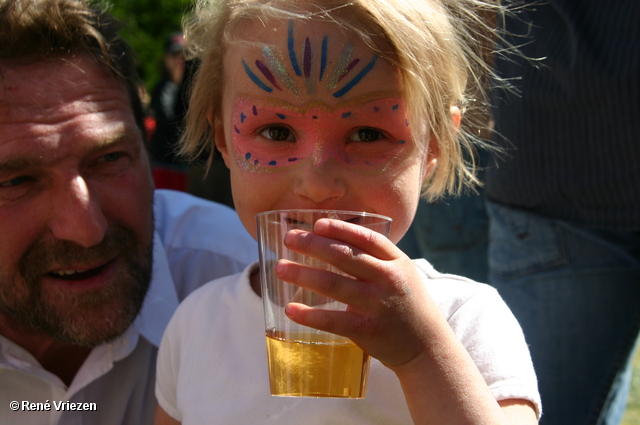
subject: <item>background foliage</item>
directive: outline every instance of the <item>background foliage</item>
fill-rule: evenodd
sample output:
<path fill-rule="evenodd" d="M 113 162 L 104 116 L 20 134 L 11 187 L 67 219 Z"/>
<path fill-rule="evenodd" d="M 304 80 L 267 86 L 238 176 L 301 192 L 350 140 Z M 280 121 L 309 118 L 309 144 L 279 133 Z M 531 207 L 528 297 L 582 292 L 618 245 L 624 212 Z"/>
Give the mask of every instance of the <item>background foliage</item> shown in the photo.
<path fill-rule="evenodd" d="M 633 366 L 632 383 L 626 412 L 620 425 L 640 425 L 640 350 L 637 350 L 634 357 Z"/>
<path fill-rule="evenodd" d="M 110 12 L 127 26 L 119 33 L 135 50 L 139 58 L 139 72 L 144 81 L 149 93 L 155 84 L 159 80 L 161 72 L 161 60 L 167 35 L 172 32 L 180 30 L 183 15 L 189 10 L 192 0 L 103 0 L 109 7 Z"/>

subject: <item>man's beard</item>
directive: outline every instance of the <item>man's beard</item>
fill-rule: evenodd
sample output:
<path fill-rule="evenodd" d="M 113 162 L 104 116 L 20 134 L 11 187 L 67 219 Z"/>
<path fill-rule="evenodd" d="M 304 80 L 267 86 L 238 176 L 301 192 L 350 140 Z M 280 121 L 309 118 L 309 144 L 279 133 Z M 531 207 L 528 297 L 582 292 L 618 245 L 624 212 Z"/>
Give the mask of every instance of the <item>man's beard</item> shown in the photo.
<path fill-rule="evenodd" d="M 41 239 L 33 243 L 22 256 L 18 264 L 17 277 L 0 282 L 0 311 L 17 323 L 30 329 L 44 333 L 60 341 L 88 347 L 93 347 L 118 337 L 128 328 L 138 315 L 149 287 L 151 277 L 153 248 L 152 240 L 142 242 L 132 230 L 121 227 L 115 227 L 108 230 L 103 241 L 95 247 L 84 248 L 67 241 L 48 242 Z M 81 291 L 67 291 L 64 285 L 48 285 L 42 283 L 42 279 L 53 265 L 64 267 L 77 265 L 103 263 L 114 258 L 116 262 L 106 267 L 118 266 L 116 273 L 110 273 L 109 284 Z M 60 282 L 74 285 L 73 281 L 64 282 Z M 100 268 L 95 273 L 102 272 Z"/>

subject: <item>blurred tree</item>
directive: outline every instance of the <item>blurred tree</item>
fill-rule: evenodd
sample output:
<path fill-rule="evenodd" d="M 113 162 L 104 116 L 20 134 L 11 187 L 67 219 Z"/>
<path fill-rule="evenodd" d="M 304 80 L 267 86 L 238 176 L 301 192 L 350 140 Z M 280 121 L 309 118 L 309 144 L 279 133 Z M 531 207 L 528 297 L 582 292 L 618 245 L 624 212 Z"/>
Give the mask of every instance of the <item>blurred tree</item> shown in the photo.
<path fill-rule="evenodd" d="M 111 13 L 123 22 L 126 26 L 121 32 L 122 37 L 133 47 L 139 57 L 139 72 L 149 93 L 159 79 L 161 71 L 161 61 L 164 50 L 165 39 L 169 33 L 181 30 L 181 24 L 183 16 L 191 8 L 192 0 L 103 0 L 110 8 Z"/>

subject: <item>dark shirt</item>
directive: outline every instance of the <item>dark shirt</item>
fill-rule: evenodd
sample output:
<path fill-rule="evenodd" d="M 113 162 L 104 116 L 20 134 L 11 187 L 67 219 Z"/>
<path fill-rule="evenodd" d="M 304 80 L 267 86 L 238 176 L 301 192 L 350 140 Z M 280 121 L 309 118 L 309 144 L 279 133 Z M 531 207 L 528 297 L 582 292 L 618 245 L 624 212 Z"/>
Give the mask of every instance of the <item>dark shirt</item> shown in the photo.
<path fill-rule="evenodd" d="M 496 69 L 501 76 L 510 80 L 521 95 L 495 89 L 493 100 L 498 143 L 506 149 L 504 160 L 496 159 L 488 171 L 486 179 L 486 193 L 489 200 L 585 226 L 624 230 L 640 230 L 640 0 L 548 0 L 508 19 L 506 28 L 509 32 L 524 36 L 510 38 L 528 58 L 545 58 L 533 62 L 511 55 L 496 60 Z"/>

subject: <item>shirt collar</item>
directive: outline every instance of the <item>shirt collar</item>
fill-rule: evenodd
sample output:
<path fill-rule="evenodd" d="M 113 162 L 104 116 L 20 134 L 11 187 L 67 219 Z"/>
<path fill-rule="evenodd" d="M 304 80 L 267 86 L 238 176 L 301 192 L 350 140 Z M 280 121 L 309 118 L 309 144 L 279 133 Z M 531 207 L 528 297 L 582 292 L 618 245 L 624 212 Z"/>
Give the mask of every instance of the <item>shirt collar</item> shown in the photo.
<path fill-rule="evenodd" d="M 156 346 L 159 346 L 163 333 L 179 303 L 174 283 L 169 266 L 165 249 L 157 232 L 154 235 L 153 260 L 153 269 L 151 283 L 142 308 L 133 325 L 134 327 L 143 337 Z"/>
<path fill-rule="evenodd" d="M 140 335 L 154 345 L 159 346 L 163 333 L 178 305 L 178 299 L 168 263 L 167 256 L 159 235 L 155 232 L 154 236 L 152 280 L 142 308 L 132 326 L 122 335 L 110 342 L 94 348 L 78 372 L 68 391 L 69 397 L 111 369 L 114 362 L 122 359 L 130 354 L 136 347 Z M 60 388 L 64 388 L 64 384 L 60 381 L 58 377 L 43 369 L 39 363 L 26 350 L 9 340 L 0 336 L 0 374 L 5 369 L 14 369 L 26 371 L 47 381 Z"/>

